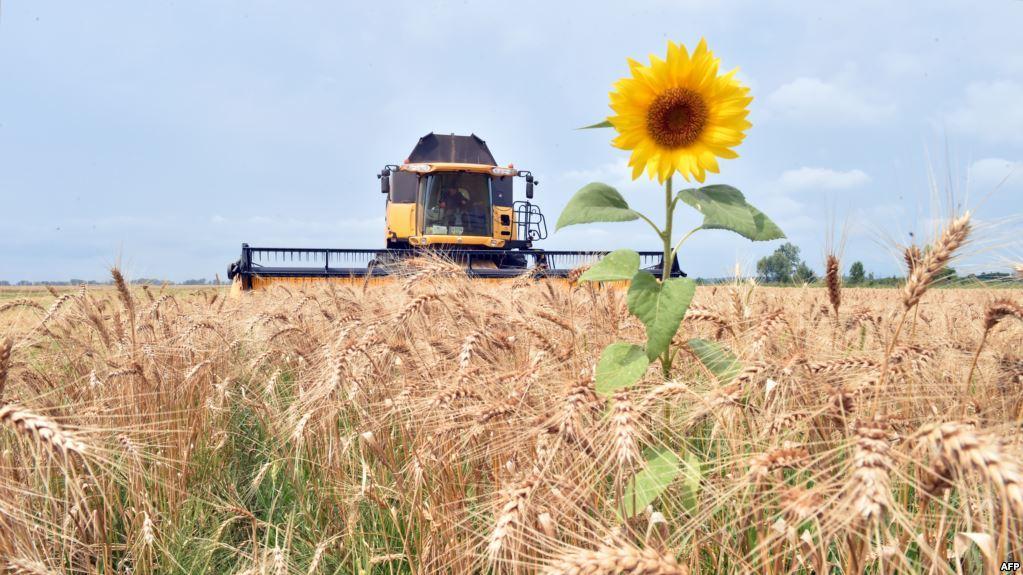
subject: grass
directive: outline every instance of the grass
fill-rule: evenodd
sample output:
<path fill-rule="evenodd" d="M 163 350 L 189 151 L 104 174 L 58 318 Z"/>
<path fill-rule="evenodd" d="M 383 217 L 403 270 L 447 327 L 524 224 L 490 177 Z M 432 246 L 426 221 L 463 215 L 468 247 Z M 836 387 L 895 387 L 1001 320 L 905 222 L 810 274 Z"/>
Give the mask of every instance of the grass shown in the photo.
<path fill-rule="evenodd" d="M 0 568 L 13 573 L 638 573 L 983 572 L 1022 550 L 1023 363 L 1019 289 L 878 290 L 851 288 L 833 280 L 828 288 L 770 288 L 747 281 L 700 287 L 674 346 L 678 356 L 668 379 L 652 367 L 639 384 L 608 397 L 595 393 L 592 369 L 603 347 L 614 340 L 640 341 L 644 327 L 627 313 L 624 291 L 586 286 L 555 286 L 525 278 L 508 283 L 472 282 L 440 261 L 413 262 L 397 285 L 293 290 L 281 287 L 228 300 L 226 289 L 89 288 L 0 295 L 6 303 L 30 296 L 39 306 L 20 305 L 0 311 L 0 338 L 11 341 L 10 356 L 0 355 Z M 652 452 L 673 454 L 686 464 L 648 504 L 635 505 L 637 480 Z"/>

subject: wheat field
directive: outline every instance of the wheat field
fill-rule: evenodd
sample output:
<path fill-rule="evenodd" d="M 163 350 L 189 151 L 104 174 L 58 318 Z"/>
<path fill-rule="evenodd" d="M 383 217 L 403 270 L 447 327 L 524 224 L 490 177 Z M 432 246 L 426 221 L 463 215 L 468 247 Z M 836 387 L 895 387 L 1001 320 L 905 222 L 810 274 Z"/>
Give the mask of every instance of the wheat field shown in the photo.
<path fill-rule="evenodd" d="M 638 385 L 604 396 L 594 390 L 594 366 L 605 344 L 643 339 L 643 326 L 628 313 L 623 289 L 552 285 L 526 277 L 507 283 L 473 282 L 441 261 L 411 262 L 406 274 L 391 285 L 273 289 L 229 299 L 224 288 L 183 291 L 130 287 L 114 269 L 117 288 L 80 288 L 41 297 L 0 298 L 0 568 L 10 573 L 353 573 L 448 573 L 571 574 L 996 572 L 1002 560 L 1023 557 L 1023 476 L 1021 472 L 1023 399 L 1023 295 L 1017 290 L 889 289 L 765 288 L 748 279 L 699 289 L 673 347 L 677 355 L 668 379 L 652 366 Z M 676 454 L 684 464 L 659 495 L 640 508 L 632 485 L 657 450 Z M 691 339 L 713 342 L 737 368 L 726 378 L 692 351 Z"/>

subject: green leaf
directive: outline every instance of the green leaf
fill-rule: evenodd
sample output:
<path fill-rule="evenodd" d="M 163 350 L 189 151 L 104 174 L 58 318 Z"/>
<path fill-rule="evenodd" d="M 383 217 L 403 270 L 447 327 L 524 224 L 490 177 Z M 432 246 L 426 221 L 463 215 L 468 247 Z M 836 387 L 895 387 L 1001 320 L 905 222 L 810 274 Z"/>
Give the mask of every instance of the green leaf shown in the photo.
<path fill-rule="evenodd" d="M 702 339 L 691 339 L 688 343 L 690 348 L 704 366 L 723 384 L 727 384 L 742 371 L 743 367 L 735 355 L 716 342 Z"/>
<path fill-rule="evenodd" d="M 622 502 L 626 517 L 632 517 L 643 510 L 666 490 L 676 478 L 681 470 L 679 457 L 671 450 L 663 448 L 648 454 L 646 466 L 630 480 L 625 489 Z"/>
<path fill-rule="evenodd" d="M 646 348 L 648 358 L 652 360 L 667 350 L 687 310 L 695 292 L 695 282 L 688 278 L 672 278 L 663 283 L 654 278 L 649 272 L 638 271 L 632 279 L 627 295 L 628 310 L 643 322 L 646 328 L 648 342 Z"/>
<path fill-rule="evenodd" d="M 596 369 L 596 391 L 605 396 L 611 395 L 614 391 L 628 387 L 636 383 L 645 373 L 649 365 L 644 349 L 640 346 L 621 342 L 617 342 L 606 347 L 602 353 Z"/>
<path fill-rule="evenodd" d="M 614 126 L 607 120 L 590 125 L 588 125 L 576 129 L 587 129 L 606 128 L 610 128 Z"/>
<path fill-rule="evenodd" d="M 784 234 L 780 228 L 758 209 L 747 203 L 742 193 L 736 188 L 725 185 L 711 185 L 696 189 L 683 189 L 678 194 L 678 198 L 699 211 L 704 215 L 703 229 L 723 229 L 732 231 L 754 241 L 764 241 L 785 238 Z"/>
<path fill-rule="evenodd" d="M 619 249 L 605 256 L 582 274 L 579 278 L 579 282 L 592 281 L 622 281 L 631 279 L 639 269 L 640 261 L 639 254 L 633 250 Z"/>
<path fill-rule="evenodd" d="M 690 451 L 686 453 L 683 464 L 683 480 L 682 503 L 690 515 L 693 516 L 697 514 L 699 503 L 699 495 L 701 488 L 702 472 L 702 462 L 697 454 Z"/>
<path fill-rule="evenodd" d="M 594 182 L 583 187 L 572 197 L 562 212 L 556 226 L 556 231 L 569 225 L 599 222 L 612 222 L 631 221 L 639 218 L 638 213 L 630 209 L 626 201 L 617 190 L 603 183 Z"/>

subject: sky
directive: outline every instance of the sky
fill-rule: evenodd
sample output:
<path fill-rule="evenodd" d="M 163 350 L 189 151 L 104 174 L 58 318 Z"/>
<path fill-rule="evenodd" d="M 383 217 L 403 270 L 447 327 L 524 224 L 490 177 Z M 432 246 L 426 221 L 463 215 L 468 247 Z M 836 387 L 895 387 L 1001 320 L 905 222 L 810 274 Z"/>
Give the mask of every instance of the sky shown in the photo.
<path fill-rule="evenodd" d="M 4 0 L 0 6 L 0 280 L 105 279 L 116 262 L 132 277 L 211 278 L 239 256 L 240 244 L 306 247 L 383 247 L 384 203 L 375 175 L 386 163 L 400 163 L 427 132 L 476 134 L 485 139 L 498 161 L 531 170 L 540 182 L 535 198 L 552 224 L 573 193 L 592 180 L 616 186 L 634 207 L 663 219 L 663 192 L 655 181 L 630 179 L 626 152 L 609 146 L 614 131 L 574 129 L 606 118 L 609 89 L 628 72 L 626 59 L 665 54 L 668 39 L 693 47 L 703 37 L 728 71 L 735 67 L 753 94 L 748 138 L 707 182 L 733 184 L 783 229 L 813 268 L 820 270 L 827 245 L 844 245 L 843 261 L 861 260 L 877 276 L 899 273 L 896 243 L 925 237 L 951 208 L 974 210 L 989 249 L 975 249 L 976 267 L 995 270 L 1023 252 L 1017 246 L 1023 195 L 1023 1 L 712 2 L 708 0 L 604 2 L 338 2 L 296 1 L 54 2 L 42 0 Z M 701 277 L 727 276 L 738 262 L 747 272 L 782 242 L 753 243 L 721 230 L 696 234 L 679 252 L 683 270 Z M 549 249 L 659 248 L 646 225 L 630 223 L 567 227 L 537 245 Z M 676 230 L 697 226 L 700 217 L 686 208 L 677 218 Z"/>

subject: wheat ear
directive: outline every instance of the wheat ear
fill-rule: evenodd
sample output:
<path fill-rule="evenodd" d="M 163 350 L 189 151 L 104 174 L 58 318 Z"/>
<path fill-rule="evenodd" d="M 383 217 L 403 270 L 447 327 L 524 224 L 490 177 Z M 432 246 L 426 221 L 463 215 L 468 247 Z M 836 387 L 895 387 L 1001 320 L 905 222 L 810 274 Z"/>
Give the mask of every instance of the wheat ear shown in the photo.
<path fill-rule="evenodd" d="M 941 458 L 961 472 L 972 471 L 983 477 L 1016 515 L 1023 518 L 1023 474 L 1018 463 L 1007 455 L 997 441 L 977 433 L 972 426 L 954 423 L 932 424 L 923 427 L 917 434 L 920 442 L 929 447 Z"/>
<path fill-rule="evenodd" d="M 86 451 L 86 445 L 77 439 L 60 425 L 51 419 L 22 408 L 15 404 L 0 405 L 0 423 L 13 429 L 18 433 L 59 454 L 75 453 L 82 456 Z"/>
<path fill-rule="evenodd" d="M 0 342 L 0 404 L 2 404 L 4 393 L 10 370 L 13 343 L 10 338 L 6 338 Z"/>
<path fill-rule="evenodd" d="M 840 262 L 838 258 L 835 254 L 828 254 L 826 258 L 826 266 L 825 281 L 827 288 L 829 300 L 834 311 L 837 323 L 839 310 L 841 303 L 841 297 L 842 279 L 840 271 Z"/>
<path fill-rule="evenodd" d="M 38 561 L 9 558 L 4 562 L 4 572 L 13 575 L 50 575 L 54 572 L 49 569 L 46 565 Z"/>
<path fill-rule="evenodd" d="M 985 344 L 990 331 L 1003 319 L 1011 316 L 1023 321 L 1023 307 L 1011 300 L 1003 298 L 990 302 L 987 307 L 985 314 L 984 329 L 981 340 L 974 355 L 966 382 L 967 387 L 971 385 L 973 374 L 979 359 L 980 354 Z M 0 378 L 0 383 L 2 383 L 2 378 Z"/>
<path fill-rule="evenodd" d="M 938 272 L 947 266 L 956 251 L 965 243 L 971 230 L 970 213 L 966 212 L 960 217 L 952 220 L 944 230 L 940 238 L 932 245 L 930 250 L 917 262 L 908 278 L 903 297 L 904 307 L 908 310 L 915 306 L 930 286 Z"/>
<path fill-rule="evenodd" d="M 602 547 L 596 550 L 579 551 L 563 557 L 544 570 L 545 575 L 686 575 L 689 571 L 672 557 L 661 553 L 652 548 L 641 549 L 628 545 L 618 547 Z"/>
<path fill-rule="evenodd" d="M 520 526 L 526 524 L 525 517 L 530 497 L 538 483 L 537 477 L 529 476 L 504 492 L 502 501 L 501 512 L 496 518 L 495 525 L 488 542 L 487 551 L 488 557 L 492 563 L 498 559 L 503 549 L 509 547 L 509 539 L 514 539 L 517 535 Z"/>
<path fill-rule="evenodd" d="M 897 342 L 909 311 L 916 306 L 933 281 L 936 274 L 948 264 L 957 250 L 964 244 L 970 234 L 971 226 L 970 219 L 971 215 L 968 210 L 961 217 L 952 219 L 943 231 L 941 236 L 921 259 L 912 259 L 916 263 L 908 278 L 903 294 L 904 309 L 891 340 L 885 351 L 879 377 L 878 386 L 882 387 L 886 380 L 889 358 Z"/>
<path fill-rule="evenodd" d="M 853 451 L 853 469 L 848 488 L 852 504 L 852 512 L 865 524 L 872 525 L 881 520 L 893 506 L 893 502 L 890 487 L 890 476 L 893 463 L 889 453 L 890 449 L 888 426 L 881 420 L 876 418 L 872 421 L 858 423 L 855 428 L 856 440 Z"/>

